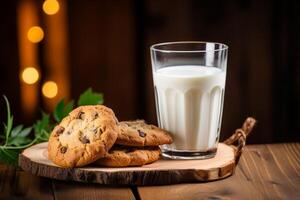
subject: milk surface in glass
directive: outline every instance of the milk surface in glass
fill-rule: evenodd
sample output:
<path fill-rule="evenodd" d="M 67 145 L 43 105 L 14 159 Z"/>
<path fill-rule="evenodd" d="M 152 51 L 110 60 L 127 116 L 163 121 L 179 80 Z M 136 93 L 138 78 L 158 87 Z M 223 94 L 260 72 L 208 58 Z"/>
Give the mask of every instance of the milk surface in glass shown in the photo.
<path fill-rule="evenodd" d="M 174 143 L 165 147 L 165 149 L 174 150 L 208 151 L 211 150 L 216 149 L 220 130 L 222 115 L 226 72 L 218 68 L 193 65 L 181 65 L 177 66 L 170 66 L 159 69 L 153 73 L 156 100 L 156 104 L 159 126 L 171 132 L 174 140 Z"/>

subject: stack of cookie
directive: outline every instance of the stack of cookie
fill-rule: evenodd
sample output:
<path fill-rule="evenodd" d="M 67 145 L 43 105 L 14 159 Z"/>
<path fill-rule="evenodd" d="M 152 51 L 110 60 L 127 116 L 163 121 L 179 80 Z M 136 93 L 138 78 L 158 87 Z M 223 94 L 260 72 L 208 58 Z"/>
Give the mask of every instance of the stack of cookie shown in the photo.
<path fill-rule="evenodd" d="M 172 139 L 168 132 L 153 125 L 148 125 L 142 120 L 118 122 L 117 118 L 111 109 L 101 105 L 94 106 L 82 106 L 77 108 L 70 112 L 68 116 L 63 119 L 61 123 L 54 128 L 50 136 L 48 146 L 48 157 L 56 164 L 62 167 L 75 167 L 84 166 L 91 163 L 103 166 L 116 167 L 135 166 L 139 166 L 153 162 L 159 159 L 160 153 L 159 145 L 168 144 L 172 143 Z"/>
<path fill-rule="evenodd" d="M 166 131 L 155 126 L 146 124 L 143 120 L 138 120 L 134 121 L 125 121 L 119 123 L 120 132 L 114 146 L 105 157 L 96 161 L 97 164 L 107 166 L 115 166 L 113 167 L 122 166 L 138 166 L 146 164 L 151 163 L 159 159 L 160 155 L 160 150 L 158 145 L 168 144 L 172 143 L 172 139 Z"/>

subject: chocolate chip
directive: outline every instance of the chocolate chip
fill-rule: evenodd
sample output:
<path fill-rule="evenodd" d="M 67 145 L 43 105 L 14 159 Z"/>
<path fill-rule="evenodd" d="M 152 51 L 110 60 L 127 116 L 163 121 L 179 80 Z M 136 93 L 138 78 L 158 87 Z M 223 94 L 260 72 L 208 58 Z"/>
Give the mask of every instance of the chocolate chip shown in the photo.
<path fill-rule="evenodd" d="M 98 131 L 98 128 L 94 128 L 92 131 L 94 132 L 95 135 Z"/>
<path fill-rule="evenodd" d="M 78 119 L 82 119 L 83 120 L 84 119 L 84 115 L 85 113 L 81 111 L 80 111 L 77 116 L 76 118 Z"/>
<path fill-rule="evenodd" d="M 64 132 L 65 128 L 61 126 L 59 126 L 56 131 L 56 136 L 58 136 Z"/>
<path fill-rule="evenodd" d="M 67 149 L 68 148 L 64 146 L 60 148 L 60 152 L 63 154 L 66 153 Z"/>
<path fill-rule="evenodd" d="M 82 131 L 79 131 L 78 136 L 79 134 L 80 139 L 81 138 L 83 134 Z"/>
<path fill-rule="evenodd" d="M 94 119 L 98 118 L 99 116 L 98 112 L 95 112 L 94 117 Z"/>
<path fill-rule="evenodd" d="M 101 134 L 104 132 L 102 128 L 100 127 L 97 127 L 92 130 L 94 133 L 94 134 L 98 133 L 98 128 L 99 128 L 100 135 Z"/>
<path fill-rule="evenodd" d="M 140 130 L 138 130 L 139 136 L 142 137 L 146 137 L 146 133 Z"/>
<path fill-rule="evenodd" d="M 104 131 L 105 133 L 106 127 L 107 126 L 104 126 L 99 128 L 100 133 L 101 135 Z"/>
<path fill-rule="evenodd" d="M 84 144 L 90 143 L 90 140 L 85 136 L 84 136 L 80 138 L 80 141 Z"/>

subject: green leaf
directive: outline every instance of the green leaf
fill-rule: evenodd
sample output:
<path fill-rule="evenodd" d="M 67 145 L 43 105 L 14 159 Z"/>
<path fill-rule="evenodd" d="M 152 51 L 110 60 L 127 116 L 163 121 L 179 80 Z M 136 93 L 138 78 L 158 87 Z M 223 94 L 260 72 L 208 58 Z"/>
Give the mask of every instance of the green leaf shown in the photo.
<path fill-rule="evenodd" d="M 50 118 L 49 114 L 42 112 L 42 119 L 38 120 L 37 121 L 33 126 L 34 127 L 35 137 L 37 138 L 37 142 L 40 142 L 47 141 L 49 137 L 51 129 L 52 129 L 53 125 L 51 124 L 50 123 Z"/>
<path fill-rule="evenodd" d="M 32 141 L 31 139 L 27 137 L 22 137 L 20 136 L 18 137 L 18 136 L 13 138 L 9 138 L 8 144 L 11 146 L 15 146 L 18 147 L 22 145 L 25 145 L 31 142 Z"/>
<path fill-rule="evenodd" d="M 13 128 L 11 133 L 11 137 L 14 137 L 19 134 L 20 130 L 21 131 L 23 127 L 22 123 L 21 125 L 19 125 Z"/>
<path fill-rule="evenodd" d="M 43 112 L 42 113 L 42 117 L 41 119 L 36 121 L 37 122 L 33 125 L 34 129 L 34 132 L 37 133 L 42 131 L 43 129 L 48 130 L 49 125 L 50 121 L 50 119 L 49 121 L 50 117 L 49 114 L 47 114 Z"/>
<path fill-rule="evenodd" d="M 64 99 L 60 100 L 58 104 L 56 106 L 53 113 L 54 119 L 57 121 L 55 122 L 60 122 L 64 117 L 68 115 L 71 110 L 72 110 L 74 105 L 74 101 L 72 101 L 68 102 L 65 106 L 64 101 Z"/>
<path fill-rule="evenodd" d="M 24 129 L 17 135 L 20 137 L 24 137 L 28 136 L 32 129 L 32 127 L 28 127 Z"/>
<path fill-rule="evenodd" d="M 36 143 L 38 143 L 48 141 L 50 134 L 51 133 L 44 130 L 43 130 L 38 134 L 36 136 Z"/>
<path fill-rule="evenodd" d="M 73 109 L 74 105 L 74 101 L 73 100 L 69 102 L 65 105 L 63 112 L 63 117 L 67 116 Z"/>
<path fill-rule="evenodd" d="M 16 165 L 18 164 L 18 156 L 20 152 L 20 150 L 11 150 L 5 149 L 0 146 L 0 161 L 1 161 L 7 164 Z"/>
<path fill-rule="evenodd" d="M 19 125 L 13 128 L 13 116 L 11 115 L 10 106 L 8 101 L 6 97 L 4 96 L 5 102 L 6 100 L 7 114 L 7 121 L 6 125 L 4 122 L 5 134 L 0 136 L 2 137 L 0 138 L 4 139 L 4 144 L 0 146 L 0 161 L 4 162 L 8 164 L 17 164 L 20 151 L 32 145 L 40 139 L 36 137 L 32 140 L 29 136 L 30 133 L 32 129 L 32 127 L 28 127 L 23 129 L 23 125 Z M 49 115 L 47 120 L 47 115 L 43 115 L 43 120 L 40 124 L 40 128 L 51 127 L 49 124 Z M 41 129 L 41 138 L 45 139 L 46 137 L 48 138 L 47 132 L 43 129 Z"/>
<path fill-rule="evenodd" d="M 64 99 L 60 100 L 58 104 L 56 106 L 53 113 L 54 118 L 57 122 L 61 122 L 60 121 L 62 118 L 64 106 Z"/>
<path fill-rule="evenodd" d="M 7 123 L 5 127 L 5 130 L 6 142 L 8 138 L 11 132 L 11 131 L 13 124 L 13 116 L 11 114 L 10 109 L 10 105 L 8 100 L 6 96 L 4 94 L 3 98 L 4 97 L 6 103 L 7 111 Z"/>
<path fill-rule="evenodd" d="M 18 133 L 13 133 L 16 135 L 11 134 L 11 135 L 6 142 L 6 145 L 9 146 L 14 146 L 18 147 L 22 145 L 25 145 L 31 142 L 32 140 L 28 137 L 27 137 L 30 133 L 32 129 L 32 127 L 28 127 L 22 130 L 18 131 Z M 17 129 L 19 129 L 20 126 L 22 126 L 21 124 L 12 130 Z"/>
<path fill-rule="evenodd" d="M 89 88 L 82 94 L 81 94 L 77 103 L 78 106 L 86 105 L 90 105 L 103 104 L 104 102 L 103 94 L 101 93 L 99 93 L 93 92 L 91 88 Z"/>

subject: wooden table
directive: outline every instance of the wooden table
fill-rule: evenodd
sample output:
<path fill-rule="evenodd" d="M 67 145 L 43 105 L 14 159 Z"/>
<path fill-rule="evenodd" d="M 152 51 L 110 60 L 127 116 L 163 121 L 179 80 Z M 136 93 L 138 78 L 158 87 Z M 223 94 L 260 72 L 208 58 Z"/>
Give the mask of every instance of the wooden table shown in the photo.
<path fill-rule="evenodd" d="M 161 199 L 165 200 L 172 199 L 268 199 L 300 199 L 300 143 L 291 143 L 289 144 L 250 145 L 244 151 L 234 175 L 226 179 L 207 183 L 198 183 L 158 186 L 136 187 L 110 187 L 97 184 L 86 184 L 82 183 L 58 181 L 34 176 L 28 173 L 18 170 L 13 167 L 2 164 L 0 164 L 0 199 L 20 199 L 65 200 L 70 199 L 74 200 L 79 199 L 120 199 L 124 200 L 129 199 L 139 199 L 148 200 Z"/>

